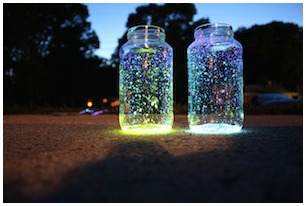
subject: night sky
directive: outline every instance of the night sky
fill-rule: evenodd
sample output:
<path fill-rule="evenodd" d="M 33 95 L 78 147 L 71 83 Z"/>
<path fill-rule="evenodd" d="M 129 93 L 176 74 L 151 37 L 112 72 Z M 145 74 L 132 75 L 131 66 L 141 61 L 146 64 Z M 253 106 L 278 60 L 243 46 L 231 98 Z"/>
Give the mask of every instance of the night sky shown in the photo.
<path fill-rule="evenodd" d="M 248 28 L 256 24 L 264 24 L 269 23 L 272 21 L 280 21 L 294 23 L 303 26 L 303 3 L 257 3 L 258 4 L 250 3 L 196 3 L 197 14 L 193 17 L 195 21 L 201 18 L 209 18 L 211 23 L 227 23 L 232 25 L 235 32 L 240 27 L 244 27 Z M 92 24 L 92 29 L 94 29 L 98 36 L 100 41 L 100 48 L 95 53 L 101 57 L 110 58 L 115 49 L 118 44 L 118 40 L 124 33 L 126 29 L 126 24 L 129 14 L 136 12 L 136 8 L 139 6 L 148 4 L 120 3 L 116 3 L 112 4 L 108 3 L 97 3 L 93 4 L 87 4 L 90 15 L 88 19 Z"/>

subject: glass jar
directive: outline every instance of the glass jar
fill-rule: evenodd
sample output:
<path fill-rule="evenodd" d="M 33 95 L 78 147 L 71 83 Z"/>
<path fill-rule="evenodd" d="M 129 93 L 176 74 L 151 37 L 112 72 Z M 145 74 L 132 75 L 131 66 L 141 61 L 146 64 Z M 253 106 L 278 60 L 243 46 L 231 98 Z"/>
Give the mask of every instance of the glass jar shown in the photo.
<path fill-rule="evenodd" d="M 238 132 L 242 129 L 244 117 L 243 106 L 243 70 L 242 45 L 234 39 L 233 31 L 231 26 L 227 24 L 205 24 L 196 28 L 194 33 L 195 41 L 187 48 L 188 66 L 188 120 L 190 131 L 198 133 L 229 133 Z"/>
<path fill-rule="evenodd" d="M 139 133 L 161 133 L 170 131 L 173 124 L 173 48 L 165 42 L 165 31 L 161 27 L 150 25 L 139 25 L 129 29 L 127 35 L 128 41 L 120 48 L 119 55 L 120 59 L 119 72 L 119 98 L 120 102 L 119 115 L 119 122 L 122 130 L 126 132 Z"/>

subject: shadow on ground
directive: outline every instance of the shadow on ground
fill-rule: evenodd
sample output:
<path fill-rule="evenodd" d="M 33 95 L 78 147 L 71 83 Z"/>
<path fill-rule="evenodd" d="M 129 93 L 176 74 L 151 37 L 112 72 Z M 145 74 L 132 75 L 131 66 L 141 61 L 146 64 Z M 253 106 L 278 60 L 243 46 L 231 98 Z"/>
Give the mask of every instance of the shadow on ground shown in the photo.
<path fill-rule="evenodd" d="M 246 134 L 240 134 L 229 137 L 221 137 L 230 142 L 230 147 L 223 149 L 210 150 L 195 152 L 183 155 L 174 156 L 163 146 L 155 141 L 145 141 L 134 139 L 128 142 L 123 142 L 110 152 L 106 158 L 95 163 L 77 168 L 66 175 L 62 183 L 52 195 L 39 199 L 39 202 L 303 202 L 303 167 L 302 156 L 303 152 L 302 135 L 302 127 L 251 127 Z M 203 137 L 204 143 L 210 139 Z M 30 198 L 23 201 L 31 201 Z"/>

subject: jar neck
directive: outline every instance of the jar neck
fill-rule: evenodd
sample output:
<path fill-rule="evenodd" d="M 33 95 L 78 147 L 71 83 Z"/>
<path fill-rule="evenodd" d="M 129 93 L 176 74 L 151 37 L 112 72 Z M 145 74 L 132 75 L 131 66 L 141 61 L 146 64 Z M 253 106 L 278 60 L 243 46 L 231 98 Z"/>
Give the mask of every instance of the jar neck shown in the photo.
<path fill-rule="evenodd" d="M 165 32 L 163 28 L 157 26 L 151 25 L 137 25 L 139 26 L 135 26 L 128 29 L 127 38 L 128 40 L 135 41 L 143 41 L 147 42 L 158 41 L 165 41 Z"/>
<path fill-rule="evenodd" d="M 204 42 L 209 42 L 212 44 L 216 44 L 224 42 L 228 42 L 233 41 L 234 34 L 232 29 L 231 25 L 221 23 L 217 23 L 215 24 L 204 24 L 200 26 L 195 29 L 194 36 L 197 41 Z"/>

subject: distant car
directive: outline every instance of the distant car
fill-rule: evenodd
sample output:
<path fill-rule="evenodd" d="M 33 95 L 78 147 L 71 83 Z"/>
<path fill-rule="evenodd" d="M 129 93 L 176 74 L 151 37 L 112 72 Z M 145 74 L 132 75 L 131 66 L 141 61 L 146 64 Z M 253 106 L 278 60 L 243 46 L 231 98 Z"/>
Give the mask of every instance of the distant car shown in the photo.
<path fill-rule="evenodd" d="M 301 102 L 301 99 L 292 99 L 287 96 L 283 94 L 277 93 L 266 93 L 264 94 L 260 94 L 255 97 L 255 101 L 257 104 L 264 105 L 270 105 L 281 104 L 285 104 L 292 103 Z"/>

